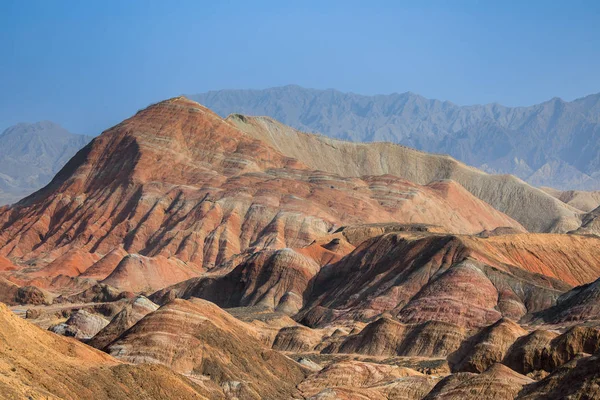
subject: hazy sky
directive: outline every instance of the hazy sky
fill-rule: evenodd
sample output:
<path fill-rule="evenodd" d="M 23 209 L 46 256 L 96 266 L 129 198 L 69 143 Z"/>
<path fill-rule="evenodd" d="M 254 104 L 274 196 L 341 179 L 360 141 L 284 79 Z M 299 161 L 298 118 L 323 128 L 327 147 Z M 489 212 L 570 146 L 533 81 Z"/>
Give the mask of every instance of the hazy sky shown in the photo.
<path fill-rule="evenodd" d="M 77 133 L 97 134 L 152 102 L 182 94 L 229 88 L 263 88 L 291 84 L 315 88 L 331 88 L 365 94 L 413 91 L 427 97 L 467 104 L 497 102 L 508 105 L 529 105 L 557 96 L 569 100 L 600 91 L 600 1 L 375 1 L 192 1 L 0 0 L 0 130 L 20 121 L 52 120 Z"/>

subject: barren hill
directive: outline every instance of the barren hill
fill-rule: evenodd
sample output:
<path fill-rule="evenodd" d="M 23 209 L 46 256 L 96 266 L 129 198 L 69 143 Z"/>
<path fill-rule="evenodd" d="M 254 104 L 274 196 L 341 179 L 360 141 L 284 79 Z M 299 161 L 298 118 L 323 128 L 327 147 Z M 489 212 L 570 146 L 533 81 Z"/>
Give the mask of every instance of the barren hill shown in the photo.
<path fill-rule="evenodd" d="M 21 319 L 8 310 L 4 305 L 0 304 L 0 364 L 0 394 L 3 399 L 79 399 L 83 398 L 106 399 L 142 399 L 155 398 L 206 399 L 211 398 L 209 391 L 165 367 L 153 365 L 144 365 L 134 366 L 121 362 L 106 354 L 91 348 L 73 339 L 65 338 L 43 330 Z"/>
<path fill-rule="evenodd" d="M 539 189 L 532 187 L 514 176 L 506 175 L 491 175 L 466 165 L 448 156 L 424 153 L 407 147 L 388 143 L 360 143 L 348 142 L 300 132 L 267 117 L 248 117 L 234 114 L 227 119 L 249 135 L 270 144 L 284 154 L 297 159 L 310 167 L 350 177 L 389 174 L 420 184 L 424 184 L 443 179 L 451 179 L 459 183 L 477 197 L 518 221 L 531 232 L 566 232 L 579 226 L 581 211 L 571 207 Z"/>
<path fill-rule="evenodd" d="M 269 119 L 232 116 L 228 120 L 181 96 L 152 105 L 100 135 L 70 160 L 49 185 L 13 206 L 0 208 L 0 300 L 11 305 L 17 314 L 55 333 L 41 331 L 0 307 L 0 397 L 17 398 L 198 398 L 235 399 L 324 398 L 375 399 L 472 398 L 556 395 L 565 390 L 580 398 L 597 394 L 597 372 L 592 367 L 600 347 L 597 313 L 600 270 L 600 238 L 592 234 L 530 233 L 519 222 L 482 200 L 513 214 L 532 229 L 595 233 L 598 208 L 587 213 L 513 178 L 490 176 L 444 156 L 431 155 L 392 144 L 354 144 L 297 132 Z M 101 353 L 81 342 L 101 348 L 111 355 Z"/>
<path fill-rule="evenodd" d="M 263 348 L 247 326 L 213 304 L 199 299 L 194 299 L 190 301 L 176 300 L 162 307 L 144 318 L 107 347 L 107 351 L 117 358 L 131 362 L 142 362 L 150 360 L 155 363 L 166 365 L 176 371 L 198 377 L 207 376 L 219 385 L 224 387 L 240 385 L 238 394 L 240 398 L 259 399 L 271 399 L 290 398 L 297 392 L 296 385 L 304 379 L 305 373 L 300 365 L 275 351 Z"/>
<path fill-rule="evenodd" d="M 161 272 L 164 279 L 143 284 L 156 289 L 218 265 L 248 248 L 302 247 L 341 225 L 381 222 L 420 223 L 439 225 L 449 232 L 471 233 L 503 227 L 523 230 L 518 223 L 472 195 L 456 182 L 445 181 L 419 185 L 391 175 L 367 176 L 353 178 L 309 168 L 305 163 L 274 149 L 272 144 L 254 138 L 200 105 L 184 98 L 175 98 L 151 106 L 99 136 L 77 154 L 60 172 L 48 186 L 12 207 L 0 209 L 0 254 L 27 262 L 37 260 L 25 272 L 37 277 L 62 275 L 73 276 L 82 275 L 104 256 L 121 247 L 127 252 L 150 257 L 165 257 L 143 264 Z M 112 286 L 123 276 L 133 275 L 132 258 L 120 263 L 107 279 Z M 48 263 L 60 257 L 60 262 Z"/>

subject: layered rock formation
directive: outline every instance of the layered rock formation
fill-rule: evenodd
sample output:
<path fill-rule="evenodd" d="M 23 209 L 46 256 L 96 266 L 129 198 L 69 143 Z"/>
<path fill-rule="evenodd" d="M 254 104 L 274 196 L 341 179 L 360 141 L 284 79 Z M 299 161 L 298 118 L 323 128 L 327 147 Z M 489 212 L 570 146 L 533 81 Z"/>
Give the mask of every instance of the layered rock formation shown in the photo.
<path fill-rule="evenodd" d="M 88 343 L 91 346 L 100 349 L 104 348 L 148 314 L 157 310 L 158 306 L 142 296 L 138 296 L 123 308 L 119 313 L 115 315 L 105 327 L 96 333 Z"/>
<path fill-rule="evenodd" d="M 474 195 L 516 220 L 532 232 L 566 232 L 577 228 L 580 224 L 581 211 L 570 206 L 539 189 L 532 187 L 514 176 L 504 175 L 490 175 L 461 163 L 450 157 L 425 153 L 403 146 L 386 143 L 355 143 L 332 139 L 322 136 L 302 133 L 269 118 L 232 115 L 228 119 L 246 133 L 272 145 L 284 154 L 296 158 L 310 167 L 350 177 L 389 174 L 420 184 L 425 184 L 442 179 L 451 179 L 459 183 Z"/>
<path fill-rule="evenodd" d="M 350 178 L 327 172 L 311 170 L 303 163 L 280 152 L 270 143 L 256 139 L 199 105 L 183 98 L 176 98 L 152 106 L 105 132 L 77 154 L 47 187 L 15 206 L 1 211 L 0 254 L 28 263 L 26 274 L 40 278 L 59 275 L 99 278 L 108 273 L 106 283 L 128 290 L 157 289 L 216 266 L 248 248 L 304 246 L 338 226 L 355 223 L 390 222 L 435 224 L 456 232 L 472 233 L 504 226 L 522 229 L 518 223 L 473 196 L 453 181 L 434 182 L 421 186 L 390 175 Z M 144 258 L 124 258 L 110 271 L 123 252 L 150 257 L 166 257 L 131 266 Z M 144 270 L 152 271 L 151 276 L 158 275 L 154 283 L 142 276 Z M 120 283 L 138 281 L 135 287 Z"/>
<path fill-rule="evenodd" d="M 188 300 L 175 300 L 144 318 L 107 347 L 109 354 L 127 362 L 141 362 L 148 361 L 165 365 L 178 372 L 190 375 L 197 379 L 208 378 L 220 385 L 225 391 L 232 390 L 240 391 L 235 397 L 263 399 L 291 398 L 297 392 L 296 385 L 305 378 L 305 373 L 302 368 L 291 360 L 272 350 L 265 349 L 251 332 L 247 325 L 237 320 L 211 303 L 198 299 Z"/>
<path fill-rule="evenodd" d="M 463 237 L 454 235 L 389 233 L 364 242 L 342 260 L 324 267 L 315 280 L 310 302 L 300 315 L 302 321 L 312 326 L 319 326 L 340 319 L 365 319 L 389 310 L 403 322 L 414 323 L 432 319 L 460 324 L 470 327 L 482 327 L 490 324 L 504 316 L 518 320 L 527 314 L 542 310 L 554 304 L 559 295 L 570 288 L 569 283 L 586 282 L 599 273 L 600 257 L 596 245 L 598 239 L 560 235 L 510 235 L 487 238 Z M 579 249 L 576 258 L 570 255 L 575 248 Z"/>
<path fill-rule="evenodd" d="M 288 248 L 277 250 L 262 250 L 251 255 L 228 274 L 217 277 L 199 278 L 185 281 L 154 294 L 152 298 L 160 302 L 164 301 L 165 296 L 169 298 L 174 296 L 183 298 L 198 297 L 206 299 L 215 303 L 222 307 L 232 307 L 262 305 L 291 314 L 295 314 L 302 308 L 305 294 L 311 281 L 319 271 L 320 267 L 315 261 Z"/>
<path fill-rule="evenodd" d="M 538 313 L 534 317 L 538 323 L 559 324 L 575 324 L 585 322 L 600 324 L 600 279 L 593 282 L 579 286 L 560 296 L 554 306 Z"/>
<path fill-rule="evenodd" d="M 171 396 L 153 383 L 142 389 L 139 374 L 146 370 L 159 386 L 174 381 L 173 389 L 197 398 L 370 398 L 506 398 L 565 389 L 560 380 L 580 374 L 572 363 L 598 351 L 600 344 L 595 318 L 600 267 L 600 239 L 592 235 L 527 233 L 521 224 L 482 201 L 484 192 L 528 216 L 523 223 L 562 229 L 571 224 L 554 211 L 567 210 L 574 219 L 582 213 L 557 200 L 539 196 L 524 184 L 499 186 L 498 180 L 445 158 L 382 145 L 355 145 L 298 133 L 264 119 L 233 117 L 225 120 L 188 99 L 176 98 L 152 106 L 102 134 L 70 161 L 49 186 L 16 205 L 0 209 L 0 299 L 30 321 L 60 334 L 73 336 L 120 359 L 106 358 L 115 368 L 102 366 L 100 385 L 81 389 L 79 377 L 59 389 L 47 383 L 47 392 L 63 398 L 70 389 L 79 396 L 94 397 L 112 373 L 116 382 L 115 399 L 128 390 L 145 399 Z M 61 376 L 65 364 L 83 362 L 94 351 L 85 346 L 71 361 L 59 357 L 52 366 Z M 574 393 L 593 393 L 594 377 L 582 363 L 584 382 Z M 19 388 L 37 376 L 16 372 L 13 382 Z M 455 181 L 437 179 L 452 176 L 472 182 L 469 191 Z M 73 373 L 87 380 L 95 360 L 82 373 L 79 364 Z M 423 182 L 414 183 L 397 176 L 405 174 Z M 517 203 L 536 198 L 532 207 Z M 527 207 L 543 209 L 533 215 Z"/>
<path fill-rule="evenodd" d="M 483 329 L 475 335 L 462 343 L 459 349 L 448 358 L 452 361 L 454 371 L 482 373 L 494 364 L 502 362 L 508 351 L 513 344 L 518 338 L 526 335 L 527 331 L 511 320 L 503 319 L 490 326 Z"/>
<path fill-rule="evenodd" d="M 101 282 L 119 289 L 134 292 L 142 292 L 151 293 L 170 284 L 182 281 L 198 275 L 199 273 L 197 268 L 188 266 L 187 264 L 178 259 L 170 259 L 160 255 L 155 257 L 146 257 L 135 254 L 125 256 L 110 274 Z"/>
<path fill-rule="evenodd" d="M 326 352 L 352 353 L 379 356 L 418 356 L 434 358 L 445 357 L 457 349 L 466 335 L 465 329 L 456 325 L 436 321 L 432 321 L 417 325 L 405 325 L 385 317 L 377 320 L 366 326 L 360 333 L 346 337 L 342 342 L 333 343 L 322 351 Z"/>
<path fill-rule="evenodd" d="M 80 339 L 90 339 L 108 325 L 109 321 L 102 317 L 88 312 L 84 310 L 79 310 L 71 315 L 67 321 L 50 327 L 49 330 L 55 333 L 66 336 L 74 337 Z"/>
<path fill-rule="evenodd" d="M 533 383 L 533 380 L 514 371 L 500 364 L 494 364 L 487 370 L 480 374 L 468 373 L 466 372 L 454 374 L 440 381 L 424 399 L 428 400 L 448 399 L 459 400 L 493 399 L 510 400 L 515 399 L 524 386 Z"/>
<path fill-rule="evenodd" d="M 391 393 L 390 383 L 400 379 L 405 382 L 412 381 L 413 390 L 403 394 L 407 398 L 419 398 L 420 394 L 424 396 L 433 385 L 434 380 L 426 379 L 422 374 L 410 369 L 390 365 L 351 361 L 332 364 L 312 375 L 301 383 L 299 387 L 304 396 L 315 396 L 315 398 L 324 398 L 327 392 L 346 391 L 362 393 L 369 396 L 378 396 L 373 398 L 399 398 Z M 421 391 L 417 389 L 418 384 L 422 384 Z M 363 391 L 355 389 L 358 388 L 367 388 Z M 428 381 L 433 382 L 428 385 Z"/>
<path fill-rule="evenodd" d="M 74 399 L 83 398 L 106 399 L 135 399 L 162 398 L 199 399 L 215 398 L 210 391 L 165 367 L 145 365 L 135 366 L 123 363 L 106 354 L 91 348 L 72 339 L 66 338 L 41 330 L 11 313 L 4 305 L 0 304 L 0 340 L 3 344 L 0 348 L 0 392 L 3 398 L 10 399 L 31 398 L 35 399 L 52 398 Z"/>
<path fill-rule="evenodd" d="M 514 343 L 507 352 L 503 363 L 516 371 L 526 374 L 537 371 L 553 372 L 557 368 L 577 357 L 582 353 L 593 354 L 600 350 L 600 329 L 581 326 L 576 326 L 559 335 L 555 333 L 539 330 L 521 338 Z"/>
<path fill-rule="evenodd" d="M 554 372 L 539 382 L 529 385 L 520 393 L 518 398 L 524 400 L 544 399 L 553 400 L 557 400 L 573 398 L 588 399 L 592 399 L 600 397 L 600 373 L 598 370 L 598 364 L 600 361 L 600 354 L 587 357 L 580 357 L 564 365 Z"/>

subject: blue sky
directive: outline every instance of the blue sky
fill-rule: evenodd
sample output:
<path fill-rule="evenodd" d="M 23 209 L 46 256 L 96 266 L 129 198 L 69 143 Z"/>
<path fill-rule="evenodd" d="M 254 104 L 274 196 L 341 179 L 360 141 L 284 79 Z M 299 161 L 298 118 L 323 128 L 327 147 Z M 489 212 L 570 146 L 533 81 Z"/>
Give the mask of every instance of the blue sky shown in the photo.
<path fill-rule="evenodd" d="M 119 0 L 53 1 L 1 0 L 0 11 L 0 131 L 13 123 L 50 119 L 77 133 L 97 134 L 150 103 L 184 93 L 192 93 L 229 88 L 264 88 L 289 84 L 370 94 L 412 91 L 425 96 L 465 104 L 497 102 L 508 105 L 530 105 L 556 96 L 569 100 L 600 91 L 600 1 L 349 1 L 191 1 Z"/>

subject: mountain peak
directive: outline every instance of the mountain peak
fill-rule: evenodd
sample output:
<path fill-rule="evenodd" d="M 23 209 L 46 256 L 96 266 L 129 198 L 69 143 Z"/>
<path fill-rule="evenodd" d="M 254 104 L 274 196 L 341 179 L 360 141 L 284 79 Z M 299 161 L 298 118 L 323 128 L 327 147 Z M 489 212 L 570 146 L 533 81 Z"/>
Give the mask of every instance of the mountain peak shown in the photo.
<path fill-rule="evenodd" d="M 18 123 L 4 130 L 0 137 L 17 134 L 20 135 L 43 134 L 45 136 L 61 136 L 72 134 L 59 124 L 52 121 L 44 120 L 33 123 L 28 123 L 24 122 Z"/>
<path fill-rule="evenodd" d="M 152 104 L 145 108 L 139 111 L 136 115 L 160 108 L 171 108 L 186 109 L 191 112 L 196 112 L 201 111 L 201 112 L 210 114 L 218 118 L 218 115 L 208 108 L 197 102 L 188 98 L 188 97 L 182 95 L 171 98 Z"/>
<path fill-rule="evenodd" d="M 73 155 L 91 139 L 87 136 L 73 134 L 55 122 L 49 121 L 41 121 L 34 123 L 20 123 L 6 129 L 0 136 L 0 189 L 5 193 L 0 193 L 0 205 L 13 202 L 31 193 L 47 184 L 51 179 Z"/>

